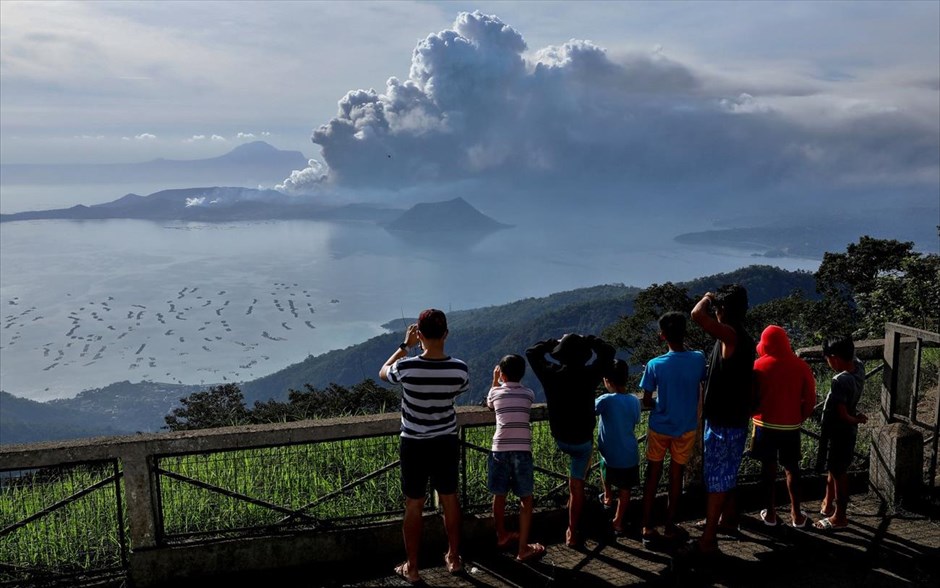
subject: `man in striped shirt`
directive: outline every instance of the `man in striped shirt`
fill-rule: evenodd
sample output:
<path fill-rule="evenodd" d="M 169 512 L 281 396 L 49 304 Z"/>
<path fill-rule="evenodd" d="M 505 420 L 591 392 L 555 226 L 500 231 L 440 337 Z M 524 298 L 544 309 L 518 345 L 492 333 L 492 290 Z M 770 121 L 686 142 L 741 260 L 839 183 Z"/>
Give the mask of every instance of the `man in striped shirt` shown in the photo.
<path fill-rule="evenodd" d="M 444 345 L 448 332 L 445 313 L 436 309 L 427 309 L 420 314 L 418 322 L 408 327 L 405 340 L 380 369 L 379 378 L 402 386 L 400 463 L 402 490 L 406 500 L 403 531 L 407 560 L 396 568 L 397 573 L 411 583 L 420 581 L 418 568 L 423 512 L 429 480 L 439 495 L 448 543 L 445 565 L 449 572 L 457 573 L 463 568 L 459 554 L 460 510 L 457 493 L 458 481 L 459 449 L 454 399 L 469 388 L 469 372 L 465 362 L 445 354 Z M 408 357 L 408 350 L 420 343 L 423 351 L 419 357 Z"/>

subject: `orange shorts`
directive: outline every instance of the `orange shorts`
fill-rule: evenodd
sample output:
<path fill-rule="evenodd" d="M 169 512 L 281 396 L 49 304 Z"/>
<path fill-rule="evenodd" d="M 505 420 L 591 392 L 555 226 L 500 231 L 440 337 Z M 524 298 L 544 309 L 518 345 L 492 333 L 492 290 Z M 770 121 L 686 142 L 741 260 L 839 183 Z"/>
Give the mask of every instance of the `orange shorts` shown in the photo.
<path fill-rule="evenodd" d="M 647 460 L 653 462 L 663 462 L 668 448 L 670 455 L 670 459 L 677 464 L 683 465 L 688 462 L 690 456 L 696 440 L 696 431 L 690 431 L 678 437 L 670 436 L 657 433 L 652 430 L 648 430 L 647 437 Z"/>

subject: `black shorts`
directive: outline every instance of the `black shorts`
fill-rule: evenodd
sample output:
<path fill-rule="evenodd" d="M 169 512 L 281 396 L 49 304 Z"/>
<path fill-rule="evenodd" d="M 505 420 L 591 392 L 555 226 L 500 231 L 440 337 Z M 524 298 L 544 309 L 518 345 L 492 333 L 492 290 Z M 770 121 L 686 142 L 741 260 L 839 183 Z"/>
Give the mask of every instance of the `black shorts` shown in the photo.
<path fill-rule="evenodd" d="M 635 466 L 627 468 L 617 468 L 609 466 L 602 457 L 600 463 L 601 474 L 604 480 L 610 485 L 620 490 L 629 490 L 633 487 L 639 485 L 639 467 Z"/>
<path fill-rule="evenodd" d="M 457 435 L 447 435 L 426 439 L 400 438 L 401 484 L 402 492 L 407 498 L 418 499 L 426 497 L 429 479 L 432 487 L 441 495 L 456 494 L 458 485 L 459 459 L 459 444 Z"/>
<path fill-rule="evenodd" d="M 777 430 L 755 425 L 750 454 L 751 458 L 763 461 L 772 461 L 780 463 L 787 471 L 798 471 L 801 457 L 801 434 L 799 430 Z"/>
<path fill-rule="evenodd" d="M 825 453 L 825 468 L 831 473 L 837 475 L 843 474 L 847 472 L 854 458 L 854 454 L 857 432 L 855 428 L 849 429 L 828 435 L 828 447 Z"/>

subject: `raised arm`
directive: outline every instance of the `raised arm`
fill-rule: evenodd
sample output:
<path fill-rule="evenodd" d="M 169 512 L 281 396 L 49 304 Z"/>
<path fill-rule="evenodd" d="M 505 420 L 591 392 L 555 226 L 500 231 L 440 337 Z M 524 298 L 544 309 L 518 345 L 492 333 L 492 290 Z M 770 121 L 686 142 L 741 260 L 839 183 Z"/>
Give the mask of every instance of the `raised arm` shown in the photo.
<path fill-rule="evenodd" d="M 733 354 L 736 343 L 737 334 L 733 327 L 727 324 L 720 322 L 709 313 L 709 309 L 714 305 L 715 294 L 711 292 L 707 292 L 699 301 L 695 306 L 691 312 L 691 318 L 710 335 L 722 342 L 722 355 L 726 360 Z"/>
<path fill-rule="evenodd" d="M 389 376 L 389 371 L 393 364 L 400 359 L 407 356 L 409 349 L 418 343 L 417 330 L 417 324 L 412 324 L 407 329 L 404 342 L 393 352 L 380 369 L 379 376 L 382 381 L 390 381 Z"/>
<path fill-rule="evenodd" d="M 558 340 L 554 339 L 547 339 L 536 343 L 525 351 L 526 358 L 535 375 L 539 378 L 548 371 L 549 362 L 545 359 L 545 355 L 553 349 L 558 344 Z"/>

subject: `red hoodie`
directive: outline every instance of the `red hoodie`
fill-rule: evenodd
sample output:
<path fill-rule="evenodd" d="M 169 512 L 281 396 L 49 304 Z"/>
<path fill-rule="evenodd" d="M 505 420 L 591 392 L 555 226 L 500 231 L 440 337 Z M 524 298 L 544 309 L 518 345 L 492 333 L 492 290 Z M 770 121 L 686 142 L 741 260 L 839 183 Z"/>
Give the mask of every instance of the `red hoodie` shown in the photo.
<path fill-rule="evenodd" d="M 785 330 L 778 326 L 772 324 L 764 330 L 757 348 L 758 357 L 754 365 L 754 376 L 759 400 L 757 409 L 753 417 L 755 424 L 769 429 L 786 430 L 797 430 L 804 419 L 810 417 L 816 402 L 815 380 L 809 365 L 793 353 Z"/>

